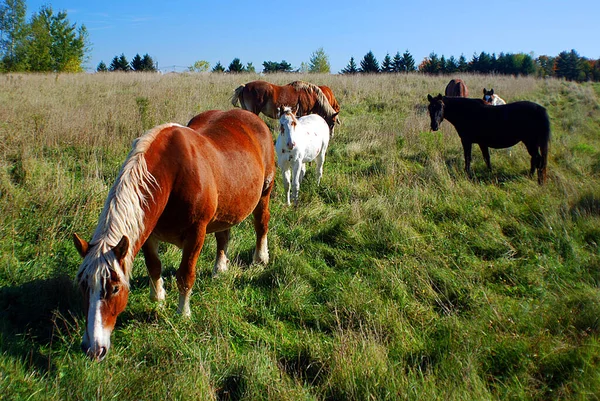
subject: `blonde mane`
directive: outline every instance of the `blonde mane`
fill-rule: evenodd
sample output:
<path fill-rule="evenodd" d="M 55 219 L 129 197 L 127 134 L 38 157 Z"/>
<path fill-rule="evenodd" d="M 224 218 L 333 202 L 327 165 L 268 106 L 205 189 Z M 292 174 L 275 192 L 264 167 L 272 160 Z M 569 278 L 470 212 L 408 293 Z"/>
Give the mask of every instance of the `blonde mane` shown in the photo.
<path fill-rule="evenodd" d="M 97 286 L 101 284 L 101 279 L 109 277 L 111 268 L 117 273 L 121 282 L 128 286 L 134 255 L 132 250 L 144 230 L 144 214 L 143 207 L 148 203 L 148 196 L 151 196 L 151 187 L 159 185 L 148 170 L 144 155 L 157 136 L 165 129 L 179 124 L 168 123 L 152 128 L 133 142 L 131 150 L 127 157 L 115 182 L 110 190 L 91 241 L 89 251 L 81 265 L 77 276 L 80 282 L 84 281 Z M 124 235 L 130 239 L 130 246 L 123 263 L 123 271 L 119 267 L 113 252 L 109 252 L 116 246 Z"/>
<path fill-rule="evenodd" d="M 316 104 L 319 106 L 323 113 L 329 117 L 333 116 L 336 113 L 321 89 L 316 85 L 308 82 L 302 81 L 295 81 L 289 84 L 295 89 L 298 90 L 302 90 L 310 93 L 315 92 L 317 96 Z"/>

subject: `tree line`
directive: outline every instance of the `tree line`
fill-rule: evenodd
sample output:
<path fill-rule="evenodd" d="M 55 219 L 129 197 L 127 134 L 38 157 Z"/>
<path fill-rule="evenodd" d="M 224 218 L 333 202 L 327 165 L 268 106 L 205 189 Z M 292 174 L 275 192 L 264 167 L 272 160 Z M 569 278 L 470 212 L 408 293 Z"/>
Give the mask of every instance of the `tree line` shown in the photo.
<path fill-rule="evenodd" d="M 448 59 L 443 55 L 439 56 L 434 52 L 430 53 L 419 65 L 415 66 L 413 57 L 407 50 L 401 56 L 399 52 L 392 58 L 387 53 L 380 65 L 374 54 L 370 51 L 365 55 L 358 66 L 352 56 L 346 67 L 339 72 L 343 74 L 368 73 L 392 73 L 417 71 L 430 74 L 449 74 L 461 72 L 466 72 L 488 74 L 492 73 L 506 75 L 532 75 L 540 77 L 556 77 L 579 82 L 588 81 L 600 81 L 600 60 L 588 59 L 579 55 L 575 50 L 565 51 L 554 57 L 543 55 L 534 59 L 530 54 L 520 53 L 500 53 L 499 55 L 486 53 L 474 54 L 469 62 L 463 54 L 458 59 L 451 55 Z"/>
<path fill-rule="evenodd" d="M 5 0 L 0 3 L 0 72 L 83 72 L 83 64 L 89 51 L 88 32 L 84 25 L 78 26 L 70 22 L 65 11 L 55 13 L 50 5 L 42 5 L 40 10 L 32 15 L 29 21 L 26 20 L 26 6 L 24 0 Z"/>
<path fill-rule="evenodd" d="M 138 54 L 129 62 L 124 54 L 114 57 L 111 62 L 110 66 L 107 67 L 105 63 L 102 60 L 98 65 L 96 71 L 99 72 L 110 72 L 121 71 L 126 72 L 130 71 L 141 72 L 156 72 L 157 70 L 154 60 L 146 53 L 143 57 Z"/>

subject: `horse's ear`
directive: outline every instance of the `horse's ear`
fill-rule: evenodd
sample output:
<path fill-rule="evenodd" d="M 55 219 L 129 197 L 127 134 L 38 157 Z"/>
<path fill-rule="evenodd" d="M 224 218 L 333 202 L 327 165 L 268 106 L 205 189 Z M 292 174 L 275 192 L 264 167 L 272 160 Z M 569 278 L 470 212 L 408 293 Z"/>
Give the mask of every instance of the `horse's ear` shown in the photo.
<path fill-rule="evenodd" d="M 119 264 L 121 264 L 125 257 L 129 248 L 129 240 L 127 236 L 123 236 L 119 242 L 113 249 L 113 251 L 117 260 L 118 260 Z"/>
<path fill-rule="evenodd" d="M 429 102 L 432 102 L 433 98 L 429 93 L 427 96 Z"/>
<path fill-rule="evenodd" d="M 485 89 L 487 88 L 483 88 L 483 94 L 485 95 L 487 90 Z"/>
<path fill-rule="evenodd" d="M 284 106 L 280 106 L 279 111 L 279 116 L 282 116 L 284 113 Z"/>
<path fill-rule="evenodd" d="M 494 94 L 494 90 L 495 89 L 491 88 L 490 93 L 491 96 L 495 95 Z"/>
<path fill-rule="evenodd" d="M 336 123 L 339 125 L 341 125 L 341 119 L 339 117 L 339 112 L 338 112 L 334 114 L 334 117 L 338 117 L 336 119 Z"/>
<path fill-rule="evenodd" d="M 443 98 L 442 94 L 438 94 L 438 97 L 437 95 L 436 100 L 443 100 Z"/>
<path fill-rule="evenodd" d="M 89 248 L 89 243 L 79 237 L 76 233 L 73 233 L 73 241 L 76 248 L 81 257 L 84 258 L 88 252 Z"/>

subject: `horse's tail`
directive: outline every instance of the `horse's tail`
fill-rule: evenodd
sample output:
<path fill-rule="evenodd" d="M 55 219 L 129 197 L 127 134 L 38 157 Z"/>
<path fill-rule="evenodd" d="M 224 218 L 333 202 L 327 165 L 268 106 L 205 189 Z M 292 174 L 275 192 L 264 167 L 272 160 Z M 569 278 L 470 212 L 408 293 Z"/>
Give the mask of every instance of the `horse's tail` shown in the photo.
<path fill-rule="evenodd" d="M 235 107 L 242 107 L 242 103 L 241 99 L 243 88 L 244 90 L 245 86 L 244 83 L 237 88 L 235 90 L 233 94 L 230 99 L 231 100 L 231 104 Z"/>
<path fill-rule="evenodd" d="M 538 162 L 537 168 L 538 170 L 538 184 L 544 184 L 546 180 L 547 172 L 547 163 L 548 159 L 549 145 L 551 137 L 551 133 L 550 120 L 547 112 L 545 108 L 543 108 L 543 133 L 540 139 L 539 150 L 540 148 L 541 157 Z"/>

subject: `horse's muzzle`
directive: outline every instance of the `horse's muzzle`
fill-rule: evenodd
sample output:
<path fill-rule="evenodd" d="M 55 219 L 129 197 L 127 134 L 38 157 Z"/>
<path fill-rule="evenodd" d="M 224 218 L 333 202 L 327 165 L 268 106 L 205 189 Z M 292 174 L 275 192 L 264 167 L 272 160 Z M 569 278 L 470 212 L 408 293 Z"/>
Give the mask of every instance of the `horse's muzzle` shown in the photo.
<path fill-rule="evenodd" d="M 107 354 L 107 347 L 103 346 L 95 349 L 89 348 L 84 344 L 82 343 L 81 347 L 83 352 L 92 360 L 97 361 L 99 362 L 103 360 Z"/>

